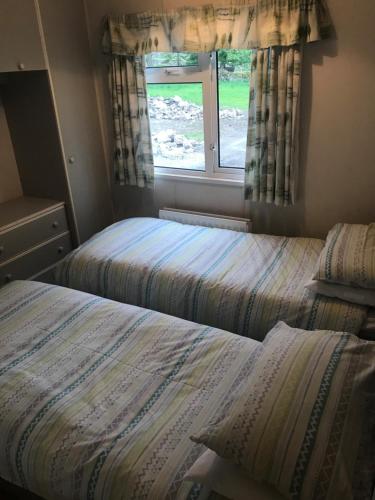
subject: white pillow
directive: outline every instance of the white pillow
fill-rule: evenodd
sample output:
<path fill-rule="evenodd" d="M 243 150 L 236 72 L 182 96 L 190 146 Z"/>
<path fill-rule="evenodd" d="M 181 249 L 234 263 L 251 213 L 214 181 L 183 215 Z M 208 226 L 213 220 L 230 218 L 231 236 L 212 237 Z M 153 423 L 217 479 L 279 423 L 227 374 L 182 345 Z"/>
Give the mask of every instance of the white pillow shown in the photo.
<path fill-rule="evenodd" d="M 207 449 L 196 461 L 185 475 L 184 480 L 192 481 L 203 485 L 231 500 L 282 500 L 283 497 L 270 486 L 258 482 L 251 478 L 243 471 L 241 467 L 230 462 L 218 456 L 214 451 Z"/>
<path fill-rule="evenodd" d="M 353 335 L 323 330 L 307 331 L 289 327 L 280 321 L 267 335 L 263 343 L 263 348 L 249 376 L 241 385 L 241 389 L 225 404 L 225 408 L 212 419 L 198 433 L 189 437 L 195 442 L 205 445 L 222 457 L 241 466 L 242 470 L 257 481 L 271 485 L 282 495 L 290 500 L 311 498 L 342 499 L 370 499 L 373 490 L 375 455 L 374 415 L 375 411 L 375 343 L 364 341 Z"/>
<path fill-rule="evenodd" d="M 362 305 L 375 307 L 375 290 L 360 288 L 337 284 L 323 282 L 321 281 L 312 280 L 306 284 L 305 287 L 314 292 L 325 296 L 337 298 L 349 302 Z"/>
<path fill-rule="evenodd" d="M 339 223 L 332 228 L 327 237 L 325 245 L 319 257 L 315 274 L 313 278 L 317 280 L 344 285 L 355 286 L 371 289 L 375 289 L 375 223 L 367 225 L 359 224 L 345 224 Z"/>

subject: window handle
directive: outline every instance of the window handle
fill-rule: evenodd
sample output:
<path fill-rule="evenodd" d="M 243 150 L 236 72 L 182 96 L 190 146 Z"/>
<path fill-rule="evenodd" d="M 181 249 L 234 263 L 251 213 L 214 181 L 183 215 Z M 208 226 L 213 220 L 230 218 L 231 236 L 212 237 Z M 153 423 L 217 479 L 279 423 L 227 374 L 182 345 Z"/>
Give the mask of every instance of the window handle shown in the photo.
<path fill-rule="evenodd" d="M 166 75 L 172 75 L 170 76 L 176 75 L 180 75 L 181 73 L 181 69 L 179 68 L 175 68 L 177 69 L 166 69 L 164 70 Z"/>

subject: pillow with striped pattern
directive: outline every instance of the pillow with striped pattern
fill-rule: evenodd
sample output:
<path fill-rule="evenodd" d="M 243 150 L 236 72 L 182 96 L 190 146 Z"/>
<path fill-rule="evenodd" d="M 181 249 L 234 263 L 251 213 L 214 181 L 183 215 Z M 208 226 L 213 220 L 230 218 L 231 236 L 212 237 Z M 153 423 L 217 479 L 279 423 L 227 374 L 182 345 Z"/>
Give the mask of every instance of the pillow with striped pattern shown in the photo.
<path fill-rule="evenodd" d="M 266 337 L 263 350 L 239 396 L 226 406 L 226 411 L 198 433 L 190 438 L 195 442 L 202 443 L 222 457 L 239 465 L 254 479 L 271 485 L 287 499 L 370 499 L 374 485 L 375 455 L 375 343 L 367 342 L 349 334 L 324 331 L 309 332 L 288 327 L 285 323 L 279 322 Z"/>
<path fill-rule="evenodd" d="M 322 251 L 318 261 L 317 269 L 313 279 L 329 282 L 366 288 L 375 288 L 375 223 L 369 225 L 351 224 L 344 224 L 340 223 L 335 225 L 328 235 L 325 246 Z"/>

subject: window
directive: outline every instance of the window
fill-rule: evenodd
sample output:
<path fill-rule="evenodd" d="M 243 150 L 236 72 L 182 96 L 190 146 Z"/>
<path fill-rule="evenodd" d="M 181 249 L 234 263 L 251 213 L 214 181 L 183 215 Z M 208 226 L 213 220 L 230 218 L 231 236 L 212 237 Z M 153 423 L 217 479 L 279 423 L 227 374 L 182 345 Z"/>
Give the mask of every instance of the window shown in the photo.
<path fill-rule="evenodd" d="M 155 166 L 190 169 L 205 171 L 205 166 L 203 110 L 203 92 L 202 83 L 169 83 L 165 84 L 153 83 L 148 85 L 149 111 L 154 159 Z"/>
<path fill-rule="evenodd" d="M 150 123 L 155 166 L 162 172 L 178 173 L 218 178 L 241 178 L 245 162 L 249 92 L 250 50 L 221 50 L 210 54 L 176 53 L 153 53 L 146 56 L 146 73 L 148 92 Z"/>

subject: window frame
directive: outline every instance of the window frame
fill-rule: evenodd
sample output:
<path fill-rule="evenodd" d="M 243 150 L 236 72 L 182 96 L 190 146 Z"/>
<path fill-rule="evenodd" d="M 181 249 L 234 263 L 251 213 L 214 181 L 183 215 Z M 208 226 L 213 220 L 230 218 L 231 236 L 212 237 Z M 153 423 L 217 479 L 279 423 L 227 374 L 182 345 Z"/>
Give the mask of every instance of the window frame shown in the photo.
<path fill-rule="evenodd" d="M 198 65 L 159 67 L 146 67 L 146 84 L 152 84 L 175 83 L 202 83 L 204 144 L 205 170 L 198 170 L 179 168 L 166 167 L 155 165 L 155 173 L 156 175 L 207 180 L 211 179 L 220 181 L 225 180 L 243 183 L 244 175 L 244 169 L 233 167 L 220 167 L 219 162 L 219 116 L 218 79 L 217 56 L 216 52 L 198 53 Z"/>

